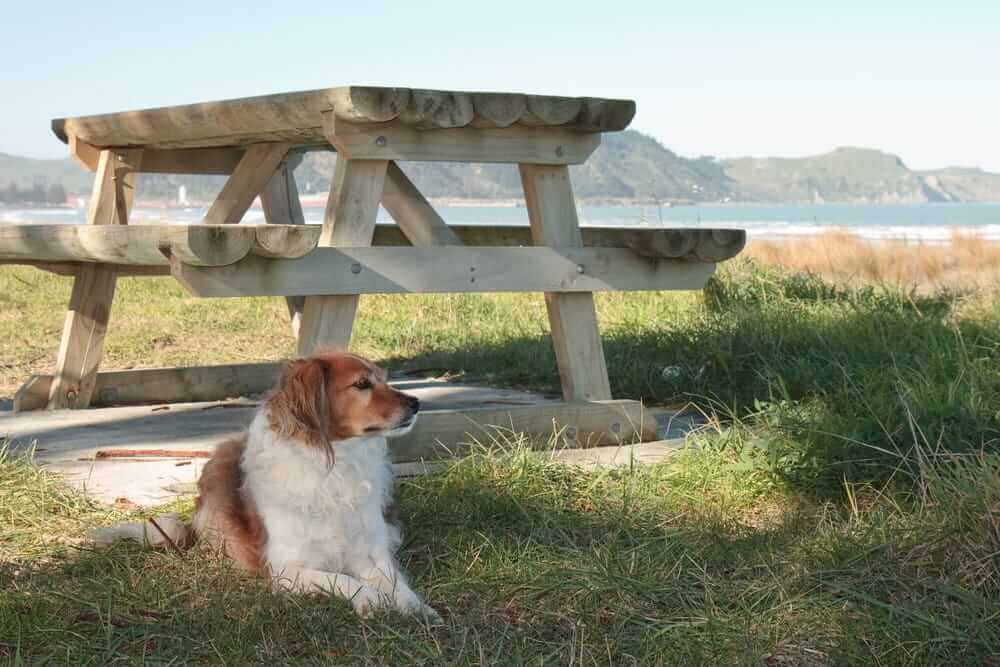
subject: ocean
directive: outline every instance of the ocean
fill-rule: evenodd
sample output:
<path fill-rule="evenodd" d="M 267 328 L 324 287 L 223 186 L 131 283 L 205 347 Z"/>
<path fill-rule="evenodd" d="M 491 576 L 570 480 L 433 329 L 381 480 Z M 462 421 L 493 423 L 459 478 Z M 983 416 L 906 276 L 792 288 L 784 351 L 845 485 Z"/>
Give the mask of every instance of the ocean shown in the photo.
<path fill-rule="evenodd" d="M 916 204 L 716 205 L 701 205 L 666 207 L 646 206 L 579 206 L 578 211 L 583 226 L 718 227 L 747 229 L 751 239 L 779 240 L 808 237 L 824 231 L 837 230 L 849 232 L 870 240 L 900 240 L 913 243 L 940 244 L 948 243 L 954 233 L 974 235 L 985 240 L 1000 241 L 1000 204 Z M 523 206 L 451 206 L 436 207 L 441 216 L 450 224 L 527 225 L 527 212 Z M 84 223 L 86 210 L 79 208 L 0 209 L 0 223 Z M 136 223 L 198 223 L 206 213 L 206 208 L 157 208 L 140 206 L 132 214 Z M 323 215 L 323 206 L 307 205 L 304 210 L 307 223 L 319 223 Z M 258 206 L 248 212 L 244 222 L 263 223 L 263 213 Z M 391 224 L 392 220 L 384 210 L 379 209 L 378 223 Z"/>

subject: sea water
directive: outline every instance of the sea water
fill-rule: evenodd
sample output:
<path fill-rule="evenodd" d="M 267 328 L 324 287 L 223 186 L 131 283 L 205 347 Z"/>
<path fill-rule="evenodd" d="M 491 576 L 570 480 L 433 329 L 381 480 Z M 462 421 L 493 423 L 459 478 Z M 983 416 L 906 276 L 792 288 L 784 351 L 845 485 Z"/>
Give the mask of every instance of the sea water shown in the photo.
<path fill-rule="evenodd" d="M 1000 241 L 1000 203 L 978 204 L 855 204 L 777 205 L 765 204 L 665 206 L 578 206 L 578 216 L 583 226 L 625 226 L 738 228 L 747 230 L 751 238 L 776 240 L 809 237 L 825 231 L 837 230 L 849 232 L 870 240 L 897 240 L 929 244 L 948 243 L 954 233 L 974 235 L 985 240 Z M 523 205 L 450 205 L 437 207 L 438 212 L 450 224 L 473 225 L 528 225 L 527 212 Z M 83 208 L 0 209 L 0 223 L 84 223 L 86 214 Z M 138 223 L 198 223 L 204 218 L 207 208 L 147 207 L 139 206 L 133 211 L 132 220 Z M 323 216 L 323 206 L 308 205 L 303 208 L 307 223 L 320 223 Z M 263 211 L 256 206 L 247 213 L 244 223 L 264 223 Z M 377 222 L 391 225 L 391 218 L 380 208 Z"/>

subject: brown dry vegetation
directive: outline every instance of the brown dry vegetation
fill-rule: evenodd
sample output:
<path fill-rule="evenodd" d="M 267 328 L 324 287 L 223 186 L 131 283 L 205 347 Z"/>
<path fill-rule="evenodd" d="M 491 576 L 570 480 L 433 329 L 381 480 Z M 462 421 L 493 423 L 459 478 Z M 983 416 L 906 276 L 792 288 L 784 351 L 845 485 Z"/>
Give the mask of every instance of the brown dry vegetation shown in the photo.
<path fill-rule="evenodd" d="M 828 232 L 808 239 L 785 241 L 751 241 L 744 254 L 764 264 L 780 266 L 790 270 L 811 272 L 835 281 L 849 283 L 878 282 L 916 289 L 923 292 L 945 289 L 953 290 L 996 289 L 1000 286 L 1000 244 L 969 235 L 954 233 L 950 245 L 913 244 L 900 241 L 870 242 L 847 232 Z"/>

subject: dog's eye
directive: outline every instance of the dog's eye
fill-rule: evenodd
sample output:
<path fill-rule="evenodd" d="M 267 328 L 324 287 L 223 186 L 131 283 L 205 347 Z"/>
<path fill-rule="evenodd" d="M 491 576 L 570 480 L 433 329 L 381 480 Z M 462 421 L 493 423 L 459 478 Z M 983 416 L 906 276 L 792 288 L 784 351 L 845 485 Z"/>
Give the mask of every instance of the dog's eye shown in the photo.
<path fill-rule="evenodd" d="M 362 378 L 353 384 L 353 387 L 360 390 L 364 390 L 371 389 L 373 385 L 368 378 Z"/>

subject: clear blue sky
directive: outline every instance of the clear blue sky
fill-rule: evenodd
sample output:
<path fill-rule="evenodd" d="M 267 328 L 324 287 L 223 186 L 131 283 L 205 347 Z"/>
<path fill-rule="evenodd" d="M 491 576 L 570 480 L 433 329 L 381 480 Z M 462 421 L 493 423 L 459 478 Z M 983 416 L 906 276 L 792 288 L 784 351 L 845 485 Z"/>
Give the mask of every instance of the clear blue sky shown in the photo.
<path fill-rule="evenodd" d="M 37 157 L 63 157 L 64 148 L 47 129 L 50 118 L 356 83 L 635 98 L 639 109 L 632 127 L 651 134 L 681 155 L 805 155 L 847 144 L 874 147 L 897 153 L 913 168 L 972 164 L 1000 172 L 1000 2 L 835 3 L 818 10 L 809 0 L 758 5 L 750 2 L 456 2 L 283 2 L 26 2 L 6 0 L 0 15 L 0 151 Z"/>

